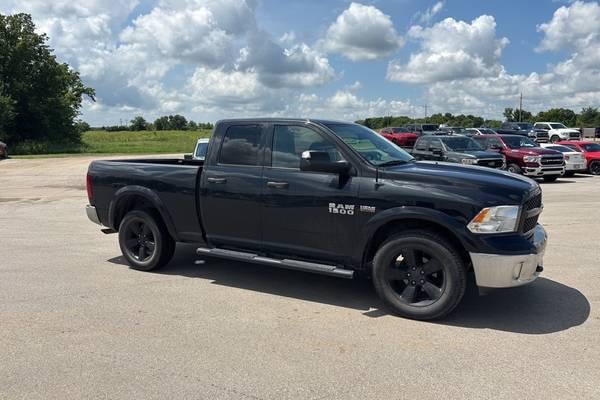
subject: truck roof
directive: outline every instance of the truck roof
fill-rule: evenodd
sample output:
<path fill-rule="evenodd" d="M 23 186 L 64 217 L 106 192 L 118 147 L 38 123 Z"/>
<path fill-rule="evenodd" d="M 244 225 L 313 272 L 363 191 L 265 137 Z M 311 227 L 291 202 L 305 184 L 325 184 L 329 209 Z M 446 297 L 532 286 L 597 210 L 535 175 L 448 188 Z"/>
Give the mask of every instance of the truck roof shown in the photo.
<path fill-rule="evenodd" d="M 267 118 L 240 118 L 224 119 L 217 121 L 217 125 L 218 123 L 245 122 L 257 122 L 255 123 L 264 122 L 296 122 L 305 123 L 309 122 L 321 124 L 325 125 L 328 124 L 338 124 L 342 123 L 349 124 L 354 124 L 354 122 L 337 120 L 320 119 L 306 118 L 277 118 L 269 117 Z"/>

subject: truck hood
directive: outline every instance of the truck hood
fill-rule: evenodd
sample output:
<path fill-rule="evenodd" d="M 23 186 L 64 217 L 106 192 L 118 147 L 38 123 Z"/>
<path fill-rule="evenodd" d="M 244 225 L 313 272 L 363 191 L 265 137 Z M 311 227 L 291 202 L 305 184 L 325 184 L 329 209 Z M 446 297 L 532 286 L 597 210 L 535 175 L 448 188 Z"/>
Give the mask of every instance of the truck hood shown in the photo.
<path fill-rule="evenodd" d="M 527 155 L 535 156 L 538 155 L 547 155 L 545 154 L 553 155 L 560 154 L 560 153 L 554 150 L 542 148 L 540 147 L 533 147 L 531 148 L 509 149 L 508 152 L 510 154 L 516 154 L 524 156 Z"/>
<path fill-rule="evenodd" d="M 515 174 L 490 168 L 474 166 L 465 166 L 453 163 L 421 161 L 387 168 L 381 170 L 381 177 L 391 181 L 405 189 L 414 189 L 416 198 L 419 192 L 426 191 L 448 203 L 455 203 L 472 204 L 474 210 L 486 207 L 500 205 L 522 204 L 525 199 L 540 191 L 539 186 L 534 180 Z"/>
<path fill-rule="evenodd" d="M 565 128 L 562 128 L 558 129 L 551 129 L 550 132 L 557 133 L 580 133 L 579 131 L 575 129 Z"/>
<path fill-rule="evenodd" d="M 479 150 L 472 150 L 470 151 L 456 151 L 450 152 L 452 155 L 460 157 L 462 156 L 465 158 L 488 159 L 499 159 L 503 157 L 499 153 Z"/>

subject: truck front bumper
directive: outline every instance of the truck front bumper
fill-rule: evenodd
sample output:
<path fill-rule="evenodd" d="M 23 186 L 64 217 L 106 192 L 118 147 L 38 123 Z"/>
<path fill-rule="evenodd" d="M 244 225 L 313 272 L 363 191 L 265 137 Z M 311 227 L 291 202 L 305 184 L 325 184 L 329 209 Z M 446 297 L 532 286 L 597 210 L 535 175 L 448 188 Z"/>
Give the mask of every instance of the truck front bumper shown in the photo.
<path fill-rule="evenodd" d="M 523 175 L 533 177 L 539 177 L 555 175 L 563 175 L 565 171 L 565 166 L 549 166 L 527 167 L 527 166 L 523 168 Z"/>
<path fill-rule="evenodd" d="M 96 209 L 96 207 L 90 205 L 86 205 L 86 213 L 89 220 L 99 225 L 103 225 L 102 224 L 98 216 Z"/>
<path fill-rule="evenodd" d="M 547 234 L 543 227 L 538 224 L 534 230 L 532 239 L 536 252 L 531 254 L 519 255 L 510 255 L 475 253 L 470 253 L 471 258 L 475 274 L 476 282 L 479 287 L 500 288 L 514 287 L 523 285 L 531 282 L 537 278 L 543 269 L 543 257 L 547 240 Z"/>

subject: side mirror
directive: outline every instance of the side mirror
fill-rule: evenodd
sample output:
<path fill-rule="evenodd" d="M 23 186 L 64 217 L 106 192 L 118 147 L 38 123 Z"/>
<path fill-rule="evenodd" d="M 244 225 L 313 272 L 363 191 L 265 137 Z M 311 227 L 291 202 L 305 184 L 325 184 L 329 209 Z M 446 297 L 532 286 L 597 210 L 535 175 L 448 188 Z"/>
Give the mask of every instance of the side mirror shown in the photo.
<path fill-rule="evenodd" d="M 428 150 L 431 151 L 434 156 L 439 156 L 439 157 L 443 156 L 443 151 L 441 149 L 437 149 L 431 148 Z"/>
<path fill-rule="evenodd" d="M 184 156 L 184 160 L 192 160 L 193 158 L 192 154 L 185 154 Z"/>
<path fill-rule="evenodd" d="M 305 171 L 321 172 L 341 174 L 345 174 L 349 172 L 351 167 L 347 161 L 332 161 L 328 152 L 308 150 L 302 153 L 300 164 L 300 170 Z"/>

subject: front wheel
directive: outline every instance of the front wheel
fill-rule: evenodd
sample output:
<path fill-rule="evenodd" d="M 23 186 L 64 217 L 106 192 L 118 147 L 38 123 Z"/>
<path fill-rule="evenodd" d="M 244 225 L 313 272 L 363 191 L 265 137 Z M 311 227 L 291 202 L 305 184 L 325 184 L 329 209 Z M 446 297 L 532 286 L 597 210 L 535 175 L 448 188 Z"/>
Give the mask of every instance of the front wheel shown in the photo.
<path fill-rule="evenodd" d="M 557 135 L 552 135 L 550 139 L 551 142 L 554 143 L 555 143 L 561 140 L 559 136 Z"/>
<path fill-rule="evenodd" d="M 522 171 L 520 167 L 516 164 L 509 164 L 507 168 L 507 171 L 517 174 L 522 174 Z"/>
<path fill-rule="evenodd" d="M 588 168 L 589 172 L 593 175 L 600 175 L 600 161 L 592 161 L 589 166 Z"/>
<path fill-rule="evenodd" d="M 141 210 L 134 210 L 127 213 L 120 224 L 119 229 L 119 243 L 123 256 L 132 268 L 143 271 L 148 271 L 159 268 L 167 264 L 172 258 L 175 248 L 175 243 L 169 234 L 165 226 L 160 217 L 151 211 Z"/>
<path fill-rule="evenodd" d="M 375 289 L 379 296 L 394 313 L 404 317 L 420 320 L 428 320 L 442 317 L 453 311 L 464 295 L 466 284 L 466 270 L 462 259 L 454 247 L 444 238 L 434 233 L 423 230 L 415 230 L 401 233 L 385 242 L 376 253 L 373 262 L 372 276 Z"/>

